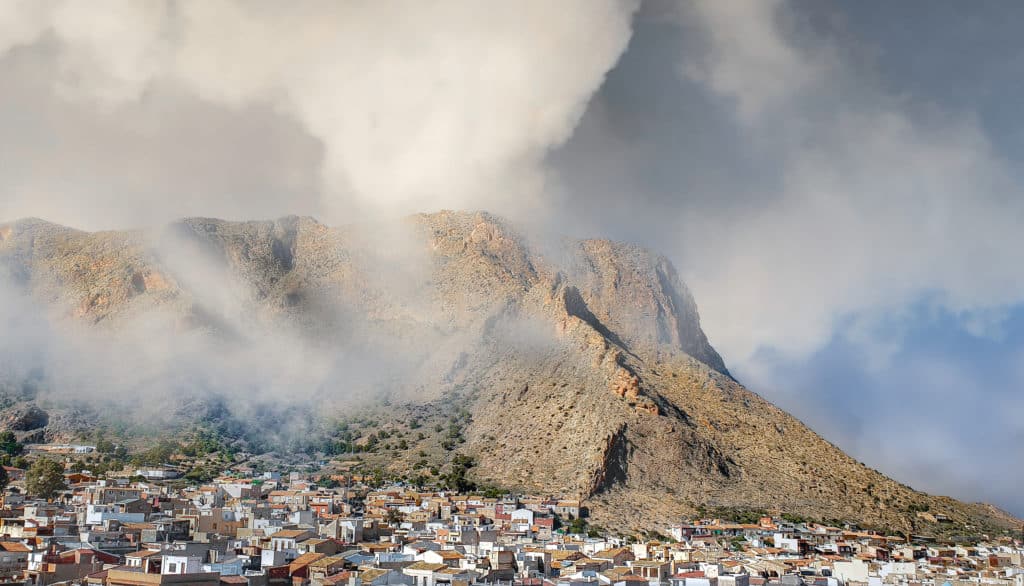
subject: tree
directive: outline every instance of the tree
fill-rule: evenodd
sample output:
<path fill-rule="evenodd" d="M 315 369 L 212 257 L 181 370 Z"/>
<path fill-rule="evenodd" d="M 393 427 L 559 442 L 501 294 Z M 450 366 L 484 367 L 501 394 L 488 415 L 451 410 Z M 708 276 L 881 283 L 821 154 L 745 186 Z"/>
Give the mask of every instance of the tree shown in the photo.
<path fill-rule="evenodd" d="M 440 479 L 446 489 L 453 490 L 463 493 L 476 489 L 475 484 L 466 478 L 468 469 L 474 466 L 475 462 L 472 457 L 460 454 L 454 457 L 451 463 L 450 471 Z"/>
<path fill-rule="evenodd" d="M 147 466 L 159 466 L 166 462 L 178 451 L 180 447 L 177 443 L 169 441 L 161 441 L 156 445 L 138 454 L 133 458 L 136 464 Z"/>
<path fill-rule="evenodd" d="M 588 525 L 584 519 L 580 518 L 572 518 L 568 528 L 569 533 L 574 534 L 583 534 L 587 533 Z"/>
<path fill-rule="evenodd" d="M 324 488 L 331 489 L 338 488 L 340 485 L 339 481 L 329 476 L 325 475 L 321 475 L 317 483 L 320 486 Z"/>
<path fill-rule="evenodd" d="M 9 483 L 9 476 L 5 468 L 0 465 L 0 491 L 7 487 Z"/>
<path fill-rule="evenodd" d="M 393 508 L 388 508 L 386 515 L 386 520 L 389 525 L 397 525 L 404 521 L 405 514 L 397 509 Z"/>
<path fill-rule="evenodd" d="M 488 498 L 498 498 L 508 493 L 506 491 L 494 486 L 487 486 L 483 491 L 483 495 Z"/>
<path fill-rule="evenodd" d="M 32 463 L 25 475 L 25 488 L 29 494 L 46 499 L 51 499 L 68 487 L 64 480 L 64 468 L 59 462 L 45 458 L 41 458 Z"/>
<path fill-rule="evenodd" d="M 23 450 L 23 446 L 18 442 L 14 433 L 10 431 L 0 432 L 0 452 L 12 456 L 19 455 Z"/>
<path fill-rule="evenodd" d="M 217 470 L 211 466 L 207 465 L 205 466 L 198 466 L 193 468 L 186 473 L 184 477 L 185 479 L 200 483 L 208 482 L 217 476 Z"/>
<path fill-rule="evenodd" d="M 104 454 L 110 454 L 115 451 L 116 447 L 109 439 L 103 438 L 97 439 L 96 449 L 99 453 Z"/>

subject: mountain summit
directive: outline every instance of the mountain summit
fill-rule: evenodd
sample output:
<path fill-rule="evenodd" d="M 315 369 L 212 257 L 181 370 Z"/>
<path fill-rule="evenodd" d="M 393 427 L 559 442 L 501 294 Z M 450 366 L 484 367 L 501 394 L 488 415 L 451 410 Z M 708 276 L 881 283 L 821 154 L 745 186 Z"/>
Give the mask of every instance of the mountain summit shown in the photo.
<path fill-rule="evenodd" d="M 295 401 L 314 405 L 322 417 L 361 411 L 363 402 L 385 399 L 399 419 L 419 417 L 429 405 L 457 404 L 458 440 L 437 457 L 474 462 L 467 474 L 477 483 L 584 499 L 597 520 L 668 524 L 681 516 L 719 509 L 779 510 L 808 518 L 919 530 L 918 510 L 942 512 L 957 526 L 1008 528 L 1018 521 L 993 507 L 922 494 L 861 464 L 733 379 L 701 329 L 696 303 L 668 259 L 637 246 L 601 240 L 529 240 L 507 222 L 485 213 L 444 212 L 414 216 L 394 223 L 328 227 L 310 218 L 288 217 L 274 221 L 235 222 L 192 217 L 156 230 L 87 233 L 33 219 L 0 225 L 0 267 L 19 299 L 28 299 L 53 324 L 107 340 L 126 339 L 124 371 L 138 370 L 153 355 L 171 352 L 170 369 L 149 377 L 95 375 L 116 394 L 143 393 L 153 385 L 171 389 L 164 401 L 198 387 L 230 396 L 229 405 Z M 396 471 L 412 463 L 433 439 L 422 432 L 411 446 L 384 461 Z M 45 385 L 56 395 L 88 399 L 91 387 L 58 376 Z M 286 374 L 260 368 L 277 360 L 288 368 Z M 245 348 L 269 349 L 250 363 Z M 235 361 L 243 365 L 232 371 L 216 370 Z M 203 352 L 177 352 L 193 343 Z M 259 373 L 245 379 L 239 370 Z"/>

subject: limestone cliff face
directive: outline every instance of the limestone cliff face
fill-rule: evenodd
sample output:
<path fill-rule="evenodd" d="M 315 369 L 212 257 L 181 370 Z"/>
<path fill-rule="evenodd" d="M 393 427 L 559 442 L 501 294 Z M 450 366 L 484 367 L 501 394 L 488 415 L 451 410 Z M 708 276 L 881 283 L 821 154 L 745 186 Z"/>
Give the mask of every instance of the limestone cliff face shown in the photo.
<path fill-rule="evenodd" d="M 602 324 L 619 335 L 621 345 L 671 346 L 691 356 L 724 374 L 728 374 L 722 359 L 709 343 L 700 326 L 696 303 L 689 291 L 680 281 L 675 269 L 667 259 L 636 246 L 604 240 L 587 240 L 574 244 L 575 262 L 570 271 L 570 279 L 578 283 L 583 298 Z"/>
<path fill-rule="evenodd" d="M 368 384 L 348 374 L 322 396 L 326 405 L 334 392 L 351 398 L 385 389 L 390 397 L 423 405 L 456 392 L 472 415 L 459 450 L 476 460 L 471 475 L 485 483 L 586 499 L 598 520 L 666 524 L 700 506 L 730 506 L 784 510 L 819 518 L 844 519 L 901 526 L 913 505 L 928 504 L 964 523 L 1012 524 L 1010 517 L 992 509 L 921 494 L 859 464 L 799 422 L 735 382 L 700 327 L 696 303 L 666 258 L 635 246 L 601 240 L 572 241 L 538 250 L 507 222 L 483 213 L 442 212 L 411 217 L 392 224 L 327 227 L 308 217 L 239 223 L 194 217 L 157 231 L 86 233 L 32 219 L 0 226 L 0 275 L 70 320 L 116 331 L 143 317 L 163 315 L 170 331 L 203 331 L 230 344 L 244 344 L 248 336 L 290 332 L 331 348 L 368 357 L 365 369 L 394 370 Z"/>

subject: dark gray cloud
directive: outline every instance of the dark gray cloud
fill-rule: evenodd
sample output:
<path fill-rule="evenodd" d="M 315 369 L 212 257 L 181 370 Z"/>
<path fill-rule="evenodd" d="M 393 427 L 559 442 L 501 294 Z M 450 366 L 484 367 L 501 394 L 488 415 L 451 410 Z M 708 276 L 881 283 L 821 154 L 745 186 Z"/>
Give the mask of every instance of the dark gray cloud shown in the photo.
<path fill-rule="evenodd" d="M 1022 207 L 1008 166 L 971 115 L 958 111 L 944 112 L 925 97 L 891 96 L 861 64 L 844 59 L 847 49 L 824 37 L 785 2 L 683 4 L 647 14 L 654 22 L 640 22 L 633 44 L 596 103 L 600 104 L 559 157 L 566 188 L 566 212 L 576 209 L 594 226 L 649 240 L 681 256 L 714 337 L 734 362 L 744 362 L 763 346 L 803 357 L 827 343 L 837 322 L 848 314 L 898 309 L 926 292 L 941 291 L 950 310 L 973 315 L 981 328 L 991 310 L 1020 300 L 1024 284 L 997 263 L 978 265 L 978 258 L 1010 258 Z M 638 86 L 660 90 L 641 94 Z"/>

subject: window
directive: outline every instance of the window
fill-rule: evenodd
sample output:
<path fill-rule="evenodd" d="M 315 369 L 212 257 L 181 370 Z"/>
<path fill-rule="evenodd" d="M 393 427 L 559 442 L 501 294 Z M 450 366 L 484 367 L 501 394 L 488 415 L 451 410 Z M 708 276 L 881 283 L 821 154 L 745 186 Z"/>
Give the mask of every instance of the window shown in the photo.
<path fill-rule="evenodd" d="M 168 566 L 168 573 L 176 573 L 177 569 L 177 564 L 175 563 L 169 563 Z"/>

